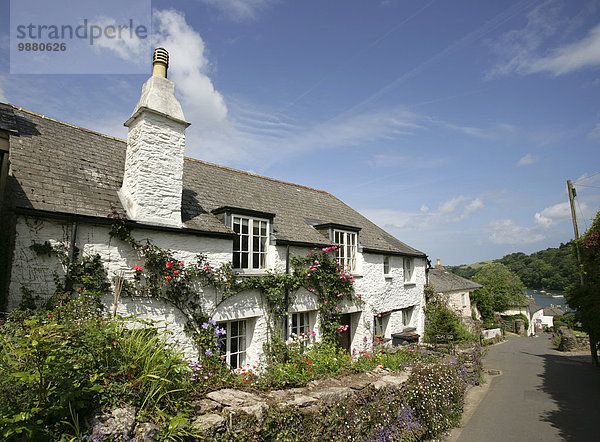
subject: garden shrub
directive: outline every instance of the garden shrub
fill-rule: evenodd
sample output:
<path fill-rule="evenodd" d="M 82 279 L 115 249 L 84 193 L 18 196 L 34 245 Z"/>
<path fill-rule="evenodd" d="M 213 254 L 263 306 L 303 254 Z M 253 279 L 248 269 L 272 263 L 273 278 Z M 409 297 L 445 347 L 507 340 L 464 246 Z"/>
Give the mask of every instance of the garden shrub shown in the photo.
<path fill-rule="evenodd" d="M 425 330 L 424 337 L 426 342 L 436 342 L 436 337 L 441 335 L 446 336 L 452 335 L 454 342 L 466 342 L 474 340 L 474 336 L 468 329 L 455 312 L 450 309 L 442 299 L 436 298 L 432 298 L 426 305 L 424 311 L 426 319 L 425 324 Z"/>
<path fill-rule="evenodd" d="M 463 409 L 464 393 L 466 385 L 458 373 L 457 364 L 453 363 L 441 363 L 437 364 L 419 364 L 414 366 L 406 385 L 407 403 L 416 411 L 424 425 L 426 436 L 432 438 L 441 434 L 446 430 L 459 424 Z"/>
<path fill-rule="evenodd" d="M 184 393 L 189 381 L 190 370 L 179 354 L 166 342 L 164 333 L 159 333 L 147 323 L 108 319 L 102 316 L 94 298 L 83 298 L 57 302 L 54 310 L 15 311 L 8 316 L 0 331 L 0 403 L 0 435 L 3 440 L 58 440 L 64 435 L 72 434 L 78 436 L 85 432 L 85 424 L 94 413 L 127 403 L 138 407 L 141 417 L 156 418 L 156 410 L 163 410 L 163 420 L 185 407 Z"/>

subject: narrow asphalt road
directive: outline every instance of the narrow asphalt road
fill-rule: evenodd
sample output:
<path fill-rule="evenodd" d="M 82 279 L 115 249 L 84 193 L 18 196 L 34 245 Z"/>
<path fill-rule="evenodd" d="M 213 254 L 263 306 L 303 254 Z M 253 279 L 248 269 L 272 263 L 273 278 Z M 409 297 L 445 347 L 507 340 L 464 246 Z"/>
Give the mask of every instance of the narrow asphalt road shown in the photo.
<path fill-rule="evenodd" d="M 500 375 L 490 377 L 489 390 L 458 436 L 458 442 L 522 441 L 600 441 L 600 370 L 591 367 L 590 355 L 570 355 L 554 350 L 547 334 L 542 334 L 538 337 L 508 337 L 507 342 L 490 347 L 484 361 L 484 369 L 500 369 Z"/>

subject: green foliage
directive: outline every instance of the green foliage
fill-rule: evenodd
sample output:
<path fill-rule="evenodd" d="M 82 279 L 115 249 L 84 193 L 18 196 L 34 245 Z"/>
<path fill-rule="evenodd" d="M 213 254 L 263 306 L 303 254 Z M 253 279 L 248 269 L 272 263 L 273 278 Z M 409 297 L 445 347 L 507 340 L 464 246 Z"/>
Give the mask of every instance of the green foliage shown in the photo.
<path fill-rule="evenodd" d="M 322 405 L 312 413 L 302 413 L 295 407 L 270 407 L 260 421 L 253 416 L 246 416 L 240 425 L 242 432 L 223 436 L 224 440 L 320 441 L 325 440 L 387 440 L 411 442 L 421 440 L 423 433 L 423 426 L 416 412 L 407 404 L 404 393 L 400 388 L 390 387 L 378 390 L 373 387 L 368 387 L 340 401 Z"/>
<path fill-rule="evenodd" d="M 578 282 L 578 270 L 576 256 L 573 250 L 573 243 L 562 244 L 557 248 L 550 248 L 527 255 L 521 252 L 513 253 L 491 262 L 501 263 L 518 276 L 526 287 L 532 289 L 539 289 L 566 290 Z M 454 266 L 448 266 L 447 269 L 463 277 L 470 279 L 485 265 L 490 262 L 483 262 L 470 265 Z"/>
<path fill-rule="evenodd" d="M 529 321 L 525 314 L 521 313 L 513 315 L 502 315 L 503 322 L 509 322 L 512 324 L 513 321 L 518 319 L 519 320 L 523 320 L 524 322 L 525 329 L 527 330 L 529 326 Z"/>
<path fill-rule="evenodd" d="M 597 344 L 600 343 L 600 212 L 598 212 L 591 226 L 582 237 L 576 242 L 579 248 L 581 260 L 581 269 L 583 276 L 583 285 L 579 283 L 567 293 L 566 299 L 570 307 L 576 310 L 576 320 L 581 322 L 583 330 L 587 332 L 590 336 L 591 341 Z"/>
<path fill-rule="evenodd" d="M 440 296 L 429 294 L 428 301 L 424 309 L 425 317 L 425 332 L 424 337 L 426 342 L 436 342 L 436 337 L 442 335 L 447 336 L 452 335 L 454 342 L 462 342 L 473 341 L 474 337 L 456 313 L 450 309 Z"/>
<path fill-rule="evenodd" d="M 327 375 L 335 375 L 340 373 L 350 364 L 350 356 L 344 351 L 338 348 L 334 343 L 327 341 L 313 343 L 310 337 L 297 337 L 284 342 L 275 337 L 273 349 L 278 349 L 277 356 L 272 358 L 265 371 L 258 381 L 261 387 L 267 389 L 303 386 L 315 378 Z"/>
<path fill-rule="evenodd" d="M 449 363 L 441 363 L 439 364 L 422 364 L 414 367 L 406 384 L 407 396 L 407 403 L 416 411 L 424 425 L 427 437 L 431 438 L 440 435 L 446 430 L 459 424 L 462 415 L 465 385 L 464 381 L 460 378 L 456 365 Z"/>
<path fill-rule="evenodd" d="M 327 247 L 319 251 L 315 251 L 303 258 L 293 257 L 292 262 L 294 274 L 306 289 L 317 295 L 321 331 L 323 336 L 323 340 L 333 343 L 337 343 L 337 338 L 342 330 L 340 321 L 341 313 L 340 304 L 345 299 L 353 303 L 361 302 L 360 296 L 354 294 L 353 286 L 354 282 L 352 275 L 346 269 L 330 256 L 328 252 L 335 252 L 336 247 Z"/>
<path fill-rule="evenodd" d="M 518 276 L 502 264 L 497 263 L 493 263 L 485 266 L 473 277 L 473 281 L 480 283 L 484 286 L 471 294 L 471 300 L 475 302 L 484 320 L 490 320 L 494 317 L 494 312 L 502 312 L 514 306 L 523 306 L 527 302 L 523 293 L 524 287 Z"/>
<path fill-rule="evenodd" d="M 107 320 L 101 314 L 94 299 L 81 298 L 58 303 L 54 310 L 18 311 L 11 313 L 1 328 L 0 337 L 0 408 L 0 434 L 3 440 L 17 440 L 23 438 L 31 440 L 57 440 L 64 434 L 81 433 L 83 424 L 101 407 L 111 407 L 126 402 L 138 407 L 142 416 L 154 416 L 156 408 L 171 413 L 185 405 L 181 398 L 188 381 L 190 371 L 186 363 L 166 342 L 164 333 L 158 333 L 144 322 L 133 323 L 134 329 L 128 329 L 122 320 Z"/>

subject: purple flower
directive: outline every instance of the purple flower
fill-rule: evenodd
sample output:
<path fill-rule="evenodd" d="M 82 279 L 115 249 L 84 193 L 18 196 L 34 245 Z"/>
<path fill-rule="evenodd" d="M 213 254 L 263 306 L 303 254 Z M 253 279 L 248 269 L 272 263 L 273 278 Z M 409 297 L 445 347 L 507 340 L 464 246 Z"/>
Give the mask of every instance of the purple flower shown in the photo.
<path fill-rule="evenodd" d="M 205 351 L 205 355 L 208 356 L 212 355 L 213 353 L 214 352 L 210 349 L 206 349 Z"/>
<path fill-rule="evenodd" d="M 202 328 L 204 329 L 208 329 L 209 325 L 210 324 L 206 322 L 202 324 Z"/>

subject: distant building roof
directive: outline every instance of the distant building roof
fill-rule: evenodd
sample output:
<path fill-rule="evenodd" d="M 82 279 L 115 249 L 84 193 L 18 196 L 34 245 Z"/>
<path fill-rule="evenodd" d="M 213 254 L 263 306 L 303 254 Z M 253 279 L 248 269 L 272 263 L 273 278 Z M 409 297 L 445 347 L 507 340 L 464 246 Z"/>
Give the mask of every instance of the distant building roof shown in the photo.
<path fill-rule="evenodd" d="M 537 304 L 533 298 L 527 298 L 528 304 L 528 306 L 527 306 L 530 313 L 532 314 L 540 310 L 542 310 L 542 307 Z"/>
<path fill-rule="evenodd" d="M 544 316 L 551 316 L 564 315 L 565 313 L 564 311 L 557 307 L 547 307 L 549 308 L 544 308 L 543 311 Z"/>
<path fill-rule="evenodd" d="M 442 265 L 438 264 L 433 268 L 429 269 L 429 281 L 434 287 L 437 292 L 445 292 L 462 290 L 471 291 L 484 287 L 480 284 L 457 275 L 445 269 Z"/>

